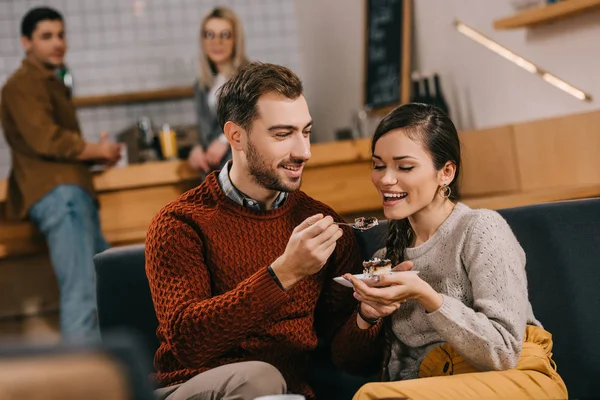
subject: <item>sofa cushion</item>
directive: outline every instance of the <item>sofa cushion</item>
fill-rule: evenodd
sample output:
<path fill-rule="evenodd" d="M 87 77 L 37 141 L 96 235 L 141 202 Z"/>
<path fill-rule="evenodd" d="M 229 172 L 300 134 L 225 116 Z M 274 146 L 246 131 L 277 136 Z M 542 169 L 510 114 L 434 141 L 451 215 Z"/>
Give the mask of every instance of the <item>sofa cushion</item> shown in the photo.
<path fill-rule="evenodd" d="M 158 324 L 145 271 L 145 261 L 144 244 L 112 248 L 95 256 L 96 279 L 99 326 L 102 336 L 115 330 L 128 329 L 141 338 L 143 348 L 149 355 L 153 356 L 159 344 L 156 334 Z"/>
<path fill-rule="evenodd" d="M 525 251 L 527 259 L 526 269 L 528 278 L 530 300 L 536 317 L 553 336 L 554 346 L 554 357 L 559 371 L 567 386 L 571 398 L 582 399 L 599 398 L 600 391 L 600 321 L 600 198 L 533 205 L 499 211 L 508 222 Z"/>

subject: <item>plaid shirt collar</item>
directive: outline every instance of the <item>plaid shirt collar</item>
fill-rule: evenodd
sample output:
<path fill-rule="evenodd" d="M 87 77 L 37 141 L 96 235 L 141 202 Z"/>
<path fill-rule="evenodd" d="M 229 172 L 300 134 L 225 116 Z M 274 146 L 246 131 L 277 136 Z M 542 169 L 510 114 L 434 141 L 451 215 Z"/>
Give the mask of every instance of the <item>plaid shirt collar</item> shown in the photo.
<path fill-rule="evenodd" d="M 229 176 L 229 172 L 231 165 L 231 160 L 225 164 L 218 176 L 218 181 L 225 195 L 236 203 L 245 207 L 247 207 L 256 211 L 262 211 L 259 202 L 248 197 L 237 189 L 233 184 Z M 288 193 L 283 191 L 278 194 L 271 208 L 275 209 L 283 205 L 287 199 Z"/>

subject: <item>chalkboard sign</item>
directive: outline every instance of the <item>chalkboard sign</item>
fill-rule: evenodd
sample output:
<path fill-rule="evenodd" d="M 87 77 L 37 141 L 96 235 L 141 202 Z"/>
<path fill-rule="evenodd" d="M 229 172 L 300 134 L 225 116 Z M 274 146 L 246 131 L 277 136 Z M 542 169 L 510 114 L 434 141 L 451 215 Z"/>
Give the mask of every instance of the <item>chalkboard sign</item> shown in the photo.
<path fill-rule="evenodd" d="M 408 102 L 410 94 L 409 81 L 410 77 L 411 31 L 411 13 L 410 0 L 365 0 L 366 17 L 365 44 L 365 107 L 372 110 L 382 110 L 386 111 L 399 104 Z"/>

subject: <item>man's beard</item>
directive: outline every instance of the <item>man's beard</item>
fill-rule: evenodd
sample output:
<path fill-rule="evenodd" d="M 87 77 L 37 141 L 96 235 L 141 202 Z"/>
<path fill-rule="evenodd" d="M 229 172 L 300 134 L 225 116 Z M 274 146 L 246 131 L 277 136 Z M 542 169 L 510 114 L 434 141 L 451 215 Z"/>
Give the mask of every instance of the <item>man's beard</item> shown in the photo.
<path fill-rule="evenodd" d="M 33 57 L 37 63 L 45 68 L 50 70 L 54 70 L 64 66 L 64 58 L 61 63 L 57 64 L 56 64 L 52 62 L 47 58 L 42 56 L 37 52 L 33 50 L 31 50 L 26 54 L 30 57 Z"/>
<path fill-rule="evenodd" d="M 51 70 L 55 70 L 63 66 L 61 65 L 63 64 L 55 64 L 48 61 L 43 61 L 42 63 L 45 68 Z"/>
<path fill-rule="evenodd" d="M 250 140 L 248 140 L 247 161 L 250 174 L 256 183 L 270 190 L 286 192 L 292 192 L 298 190 L 301 184 L 301 178 L 294 182 L 287 184 L 283 180 L 278 174 L 276 169 L 272 169 L 264 160 L 260 155 Z M 303 162 L 302 160 L 289 160 L 288 165 L 295 162 L 299 164 Z M 282 162 L 281 164 L 286 164 L 286 162 Z"/>

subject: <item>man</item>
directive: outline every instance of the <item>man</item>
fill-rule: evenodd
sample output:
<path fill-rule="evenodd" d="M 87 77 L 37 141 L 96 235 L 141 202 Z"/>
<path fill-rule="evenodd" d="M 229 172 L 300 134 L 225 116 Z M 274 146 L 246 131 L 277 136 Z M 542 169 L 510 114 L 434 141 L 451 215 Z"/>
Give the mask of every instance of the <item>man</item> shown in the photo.
<path fill-rule="evenodd" d="M 242 69 L 222 87 L 218 101 L 218 118 L 232 149 L 232 160 L 221 171 L 209 174 L 204 182 L 161 210 L 151 223 L 146 242 L 146 269 L 159 322 L 157 334 L 161 344 L 155 356 L 158 383 L 167 387 L 159 391 L 162 399 L 175 400 L 196 398 L 253 399 L 257 396 L 289 392 L 302 394 L 310 399 L 315 396 L 306 381 L 308 354 L 317 346 L 317 336 L 332 340 L 332 355 L 335 363 L 351 370 L 366 366 L 375 351 L 380 322 L 366 323 L 357 313 L 352 291 L 331 280 L 347 272 L 356 273 L 361 270 L 361 261 L 352 229 L 341 230 L 333 221 L 342 221 L 330 208 L 299 191 L 303 169 L 310 156 L 311 118 L 298 77 L 287 68 L 270 64 L 252 63 Z M 375 316 L 362 312 L 368 321 Z"/>
<path fill-rule="evenodd" d="M 1 93 L 0 120 L 8 143 L 11 149 L 12 163 L 8 187 L 8 211 L 11 215 L 30 219 L 46 237 L 52 264 L 57 277 L 60 291 L 60 326 L 64 337 L 97 335 L 95 285 L 93 255 L 107 248 L 100 227 L 92 180 L 89 167 L 92 163 L 115 164 L 120 156 L 120 146 L 108 141 L 104 132 L 100 143 L 90 143 L 83 140 L 74 107 L 67 88 L 54 72 L 64 64 L 66 45 L 63 17 L 51 8 L 34 8 L 25 15 L 21 24 L 21 41 L 26 53 L 21 66 L 7 81 Z"/>

